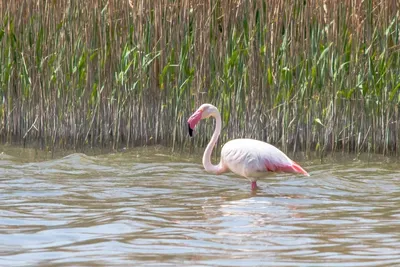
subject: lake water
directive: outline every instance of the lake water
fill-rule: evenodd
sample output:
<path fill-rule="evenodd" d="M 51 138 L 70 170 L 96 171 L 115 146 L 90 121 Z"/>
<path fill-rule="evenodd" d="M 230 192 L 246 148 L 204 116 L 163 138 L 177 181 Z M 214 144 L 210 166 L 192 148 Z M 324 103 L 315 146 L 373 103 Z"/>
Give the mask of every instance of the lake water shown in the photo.
<path fill-rule="evenodd" d="M 201 155 L 172 155 L 169 149 L 156 148 L 92 155 L 74 153 L 53 159 L 42 152 L 11 147 L 0 147 L 0 241 L 0 266 L 400 266 L 400 170 L 397 159 L 375 156 L 359 160 L 351 156 L 328 157 L 323 164 L 319 160 L 298 161 L 310 173 L 310 177 L 288 174 L 277 174 L 258 182 L 260 189 L 252 194 L 248 180 L 231 174 L 217 176 L 206 173 L 201 164 Z"/>

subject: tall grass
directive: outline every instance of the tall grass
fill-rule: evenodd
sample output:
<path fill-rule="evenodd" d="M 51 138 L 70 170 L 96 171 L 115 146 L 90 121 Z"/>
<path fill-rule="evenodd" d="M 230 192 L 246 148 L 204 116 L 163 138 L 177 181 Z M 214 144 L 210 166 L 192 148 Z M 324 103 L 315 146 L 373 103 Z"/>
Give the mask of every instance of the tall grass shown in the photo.
<path fill-rule="evenodd" d="M 149 144 L 163 144 L 178 149 L 190 144 L 204 147 L 213 129 L 212 124 L 201 124 L 195 140 L 188 140 L 186 124 L 187 117 L 203 102 L 213 103 L 221 110 L 224 125 L 221 143 L 235 137 L 250 137 L 260 139 L 277 145 L 286 151 L 318 151 L 322 155 L 329 151 L 391 153 L 399 154 L 400 52 L 400 4 L 396 1 L 361 0 L 331 1 L 324 0 L 302 1 L 226 1 L 216 0 L 202 1 L 184 0 L 136 1 L 118 0 L 60 1 L 3 1 L 0 5 L 0 120 L 0 134 L 5 142 L 38 143 L 42 148 L 94 146 L 105 146 L 115 148 Z"/>

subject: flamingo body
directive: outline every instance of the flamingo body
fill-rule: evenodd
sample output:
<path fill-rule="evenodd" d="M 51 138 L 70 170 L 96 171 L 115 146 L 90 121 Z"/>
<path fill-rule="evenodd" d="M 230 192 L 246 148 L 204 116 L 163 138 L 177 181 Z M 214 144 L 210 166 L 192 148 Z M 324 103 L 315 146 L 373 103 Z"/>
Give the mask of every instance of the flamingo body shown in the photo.
<path fill-rule="evenodd" d="M 256 182 L 258 178 L 266 176 L 270 172 L 280 172 L 300 173 L 309 176 L 308 174 L 300 165 L 293 161 L 280 150 L 274 146 L 265 142 L 253 139 L 235 139 L 228 142 L 223 146 L 221 153 L 221 162 L 217 165 L 211 164 L 211 154 L 220 134 L 221 128 L 221 119 L 220 114 L 217 108 L 210 104 L 203 104 L 198 109 L 188 120 L 189 131 L 189 135 L 192 135 L 193 129 L 200 120 L 212 117 L 216 118 L 216 127 L 209 143 L 207 146 L 203 156 L 203 165 L 206 171 L 211 173 L 220 174 L 224 172 L 230 171 L 244 177 L 248 178 L 252 183 L 252 190 L 257 188 Z"/>
<path fill-rule="evenodd" d="M 258 178 L 267 176 L 268 173 L 273 172 L 280 172 L 278 171 L 287 172 L 300 173 L 308 175 L 300 166 L 284 154 L 281 150 L 270 144 L 258 140 L 250 139 L 235 139 L 226 143 L 223 147 L 221 153 L 221 158 L 222 166 L 239 175 L 247 178 L 253 182 L 257 180 Z"/>

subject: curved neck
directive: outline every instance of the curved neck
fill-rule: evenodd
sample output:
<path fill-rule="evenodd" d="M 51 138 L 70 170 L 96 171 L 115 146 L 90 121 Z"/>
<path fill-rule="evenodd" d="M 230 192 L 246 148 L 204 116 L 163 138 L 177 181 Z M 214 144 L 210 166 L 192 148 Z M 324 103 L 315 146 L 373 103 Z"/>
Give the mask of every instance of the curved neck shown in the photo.
<path fill-rule="evenodd" d="M 217 141 L 221 131 L 221 117 L 219 112 L 217 112 L 211 115 L 216 119 L 216 126 L 213 134 L 210 141 L 207 146 L 203 155 L 202 161 L 204 167 L 207 172 L 215 173 L 219 173 L 221 168 L 221 163 L 218 165 L 213 165 L 211 162 L 211 157 L 212 151 Z"/>

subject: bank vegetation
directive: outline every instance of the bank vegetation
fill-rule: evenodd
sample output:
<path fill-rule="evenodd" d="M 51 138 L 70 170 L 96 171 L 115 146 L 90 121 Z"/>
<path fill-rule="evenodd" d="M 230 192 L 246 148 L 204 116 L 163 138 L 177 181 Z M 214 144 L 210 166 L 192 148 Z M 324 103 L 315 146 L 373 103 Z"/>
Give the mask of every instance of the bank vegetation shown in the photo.
<path fill-rule="evenodd" d="M 276 145 L 286 151 L 297 151 L 326 153 L 331 151 L 383 153 L 399 154 L 400 142 L 399 112 L 400 94 L 400 2 L 389 0 L 300 1 L 264 0 L 247 1 L 235 0 L 224 1 L 164 0 L 154 1 L 114 0 L 62 1 L 18 0 L 0 2 L 0 135 L 4 143 L 36 144 L 45 149 L 69 147 L 98 146 L 115 148 L 159 144 L 170 146 L 176 149 L 203 146 L 207 143 L 213 129 L 213 123 L 201 123 L 194 139 L 188 139 L 186 123 L 187 118 L 201 103 L 210 102 L 221 110 L 224 125 L 221 143 L 236 137 L 248 137 L 260 139 Z"/>

